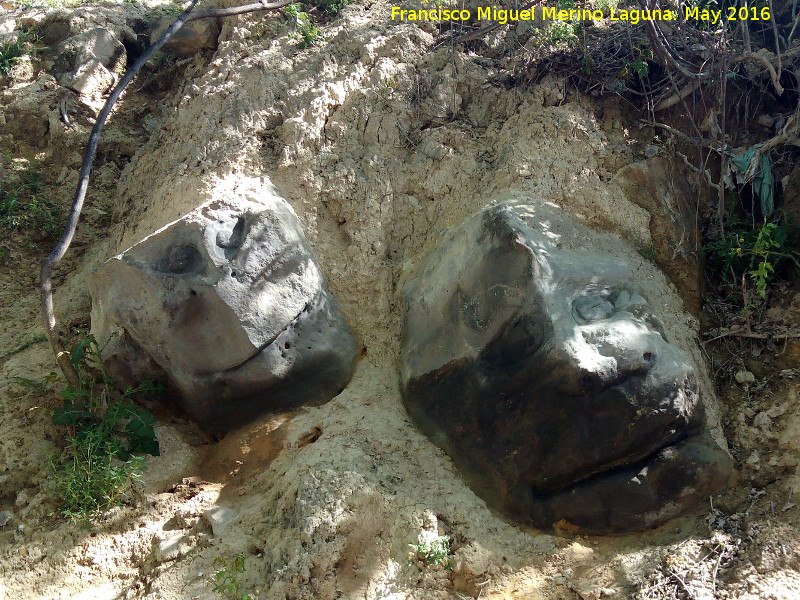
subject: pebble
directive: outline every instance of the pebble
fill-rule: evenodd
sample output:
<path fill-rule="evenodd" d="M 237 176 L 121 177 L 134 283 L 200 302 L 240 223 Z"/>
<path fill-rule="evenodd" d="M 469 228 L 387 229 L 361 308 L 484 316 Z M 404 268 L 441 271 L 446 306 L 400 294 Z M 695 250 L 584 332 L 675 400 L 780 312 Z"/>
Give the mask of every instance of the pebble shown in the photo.
<path fill-rule="evenodd" d="M 772 424 L 772 420 L 767 412 L 760 412 L 754 417 L 753 422 L 753 426 L 758 427 L 762 429 L 769 429 Z"/>
<path fill-rule="evenodd" d="M 235 516 L 235 511 L 229 508 L 220 506 L 214 506 L 206 511 L 203 516 L 209 523 L 215 536 L 221 536 Z"/>

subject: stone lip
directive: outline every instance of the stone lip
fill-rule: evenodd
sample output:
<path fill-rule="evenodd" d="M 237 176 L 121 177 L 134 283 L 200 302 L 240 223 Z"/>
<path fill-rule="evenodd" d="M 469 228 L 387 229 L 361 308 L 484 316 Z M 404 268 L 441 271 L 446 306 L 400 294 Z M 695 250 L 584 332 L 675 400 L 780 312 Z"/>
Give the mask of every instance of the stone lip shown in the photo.
<path fill-rule="evenodd" d="M 141 379 L 165 378 L 177 392 L 179 406 L 207 430 L 220 435 L 267 412 L 327 402 L 349 383 L 360 347 L 325 284 L 310 247 L 289 204 L 267 189 L 261 198 L 222 198 L 208 203 L 160 229 L 106 263 L 92 275 L 89 288 L 93 298 L 92 330 L 105 350 L 104 358 L 116 379 L 125 385 Z"/>
<path fill-rule="evenodd" d="M 573 486 L 549 495 L 531 494 L 529 504 L 516 517 L 537 526 L 546 527 L 564 521 L 576 525 L 583 532 L 602 535 L 649 528 L 681 515 L 710 495 L 725 488 L 732 473 L 732 461 L 706 431 L 669 445 L 635 464 L 603 472 Z"/>
<path fill-rule="evenodd" d="M 563 518 L 589 533 L 612 533 L 651 527 L 684 511 L 720 488 L 730 469 L 730 458 L 715 442 L 696 444 L 706 425 L 694 365 L 689 354 L 672 342 L 637 278 L 637 268 L 612 251 L 616 244 L 589 230 L 547 203 L 512 202 L 494 206 L 449 232 L 406 285 L 401 381 L 406 410 L 422 430 L 451 456 L 471 485 L 490 505 L 517 520 L 547 529 Z M 579 249 L 588 239 L 601 244 L 590 252 Z M 586 508 L 603 501 L 601 514 Z M 578 235 L 582 244 L 569 242 Z"/>

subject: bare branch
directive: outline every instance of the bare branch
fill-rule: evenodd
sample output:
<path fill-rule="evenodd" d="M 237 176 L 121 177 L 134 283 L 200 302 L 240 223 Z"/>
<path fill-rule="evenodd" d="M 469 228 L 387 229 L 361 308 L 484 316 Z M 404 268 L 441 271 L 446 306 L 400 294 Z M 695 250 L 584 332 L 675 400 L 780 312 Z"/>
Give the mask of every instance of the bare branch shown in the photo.
<path fill-rule="evenodd" d="M 498 22 L 487 26 L 477 30 L 454 39 L 454 43 L 465 43 L 480 38 L 497 29 L 505 25 Z M 519 9 L 521 10 L 527 10 L 542 3 L 541 0 L 534 0 Z"/>
<path fill-rule="evenodd" d="M 784 90 L 779 81 L 779 76 L 771 62 L 765 57 L 761 55 L 753 53 L 749 53 L 731 60 L 731 64 L 747 61 L 759 62 L 765 66 L 769 73 L 774 87 L 778 95 L 782 95 Z M 779 67 L 780 69 L 780 55 L 778 55 Z"/>
<path fill-rule="evenodd" d="M 699 88 L 701 84 L 701 80 L 696 80 L 689 83 L 681 90 L 662 100 L 654 107 L 653 111 L 658 112 L 671 107 L 679 103 L 683 99 L 690 95 Z"/>
<path fill-rule="evenodd" d="M 218 18 L 239 15 L 265 10 L 270 10 L 282 8 L 292 4 L 292 0 L 282 0 L 270 3 L 263 0 L 260 2 L 234 7 L 201 11 L 191 14 L 186 20 L 187 22 L 206 18 Z"/>

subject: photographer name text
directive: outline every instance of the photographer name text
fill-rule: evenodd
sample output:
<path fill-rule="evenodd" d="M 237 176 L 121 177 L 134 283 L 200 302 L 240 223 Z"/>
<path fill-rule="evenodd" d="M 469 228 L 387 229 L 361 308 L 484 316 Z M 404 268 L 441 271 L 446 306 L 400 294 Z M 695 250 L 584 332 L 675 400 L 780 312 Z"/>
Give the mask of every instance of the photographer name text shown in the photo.
<path fill-rule="evenodd" d="M 515 21 L 573 21 L 588 20 L 599 21 L 607 18 L 611 21 L 624 21 L 634 25 L 644 21 L 677 21 L 680 16 L 679 11 L 667 9 L 657 9 L 649 10 L 633 9 L 627 10 L 612 8 L 608 11 L 608 17 L 602 10 L 580 9 L 559 9 L 555 7 L 533 7 L 526 9 L 506 9 L 495 6 L 477 7 L 477 20 L 503 24 Z M 734 21 L 740 20 L 765 21 L 770 19 L 769 7 L 729 7 L 725 10 L 713 10 L 686 6 L 682 8 L 684 20 L 708 22 L 714 25 L 723 20 Z M 455 9 L 439 8 L 414 10 L 391 6 L 391 17 L 392 21 L 471 21 L 473 11 L 466 9 Z"/>

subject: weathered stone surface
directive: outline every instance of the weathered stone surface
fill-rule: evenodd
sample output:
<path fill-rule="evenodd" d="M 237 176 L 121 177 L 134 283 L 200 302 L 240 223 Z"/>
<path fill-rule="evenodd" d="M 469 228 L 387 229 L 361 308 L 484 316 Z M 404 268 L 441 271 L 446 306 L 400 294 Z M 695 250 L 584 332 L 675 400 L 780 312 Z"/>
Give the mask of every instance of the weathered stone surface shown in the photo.
<path fill-rule="evenodd" d="M 222 536 L 225 531 L 231 522 L 236 516 L 236 512 L 229 508 L 221 506 L 213 506 L 204 512 L 202 516 L 208 522 L 212 529 L 213 534 L 218 537 Z"/>
<path fill-rule="evenodd" d="M 125 47 L 107 28 L 97 27 L 71 37 L 57 45 L 56 49 L 60 58 L 72 61 L 74 67 L 90 59 L 96 60 L 108 68 L 115 68 L 120 58 L 125 56 Z"/>
<path fill-rule="evenodd" d="M 228 198 L 208 203 L 151 235 L 119 255 L 109 260 L 92 276 L 90 291 L 93 297 L 92 328 L 101 345 L 108 343 L 104 356 L 114 376 L 122 382 L 165 376 L 180 394 L 180 406 L 210 432 L 223 433 L 264 413 L 309 404 L 326 403 L 349 382 L 359 346 L 329 292 L 291 206 L 266 189 L 260 199 Z"/>
<path fill-rule="evenodd" d="M 113 85 L 115 81 L 114 75 L 110 72 L 97 60 L 91 59 L 79 65 L 74 72 L 63 74 L 59 80 L 61 84 L 81 94 L 88 95 L 94 93 L 102 93 L 110 89 Z"/>
<path fill-rule="evenodd" d="M 0 511 L 0 528 L 4 527 L 10 522 L 14 519 L 13 513 L 3 510 L 5 511 Z"/>
<path fill-rule="evenodd" d="M 800 230 L 800 165 L 797 165 L 787 176 L 782 179 L 783 197 L 783 203 L 782 207 L 791 226 L 796 232 Z"/>
<path fill-rule="evenodd" d="M 650 213 L 650 230 L 653 248 L 640 250 L 652 251 L 654 260 L 676 286 L 688 309 L 696 313 L 700 309 L 705 282 L 705 278 L 699 254 L 701 243 L 697 217 L 697 191 L 686 179 L 678 167 L 669 160 L 654 156 L 648 160 L 627 165 L 618 171 L 613 180 L 623 191 L 628 199 Z"/>
<path fill-rule="evenodd" d="M 46 147 L 48 140 L 49 118 L 49 112 L 57 106 L 57 93 L 58 85 L 55 79 L 49 74 L 42 74 L 34 82 L 27 86 L 25 94 L 15 94 L 11 102 L 6 105 L 3 115 L 4 120 L 3 133 L 10 133 L 18 140 L 23 141 L 32 147 L 37 148 Z"/>
<path fill-rule="evenodd" d="M 217 48 L 220 31 L 218 23 L 215 19 L 202 19 L 193 21 L 183 25 L 166 43 L 163 47 L 163 51 L 178 56 L 191 56 L 205 49 L 213 49 Z M 151 43 L 155 42 L 174 21 L 174 17 L 163 20 L 150 36 Z"/>
<path fill-rule="evenodd" d="M 669 341 L 641 282 L 637 267 L 610 253 L 620 242 L 585 228 L 550 204 L 510 202 L 491 208 L 449 232 L 405 287 L 405 315 L 402 357 L 402 387 L 406 409 L 422 430 L 451 456 L 475 490 L 493 507 L 515 519 L 546 529 L 563 519 L 590 533 L 610 533 L 655 526 L 695 505 L 723 487 L 730 469 L 730 458 L 703 430 L 704 420 L 695 369 L 688 354 Z"/>
<path fill-rule="evenodd" d="M 53 70 L 59 74 L 58 79 L 61 84 L 82 94 L 103 93 L 114 84 L 115 78 L 112 72 L 126 65 L 126 51 L 124 46 L 108 29 L 97 27 L 66 39 L 56 46 L 57 58 Z"/>

